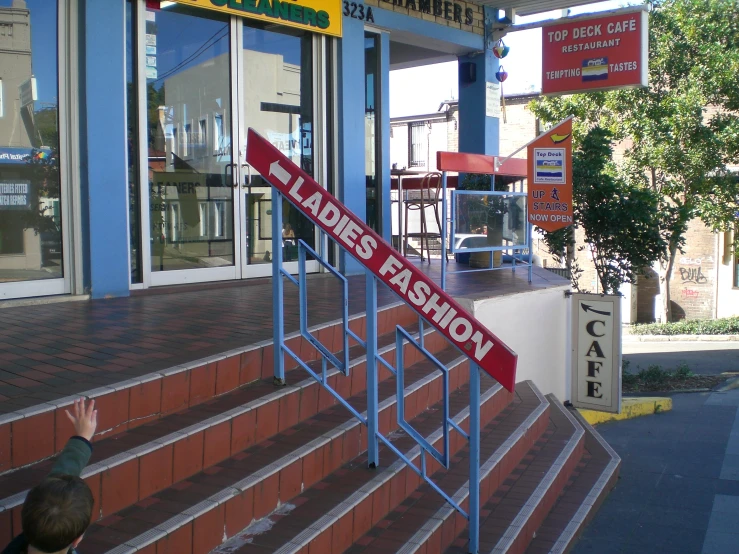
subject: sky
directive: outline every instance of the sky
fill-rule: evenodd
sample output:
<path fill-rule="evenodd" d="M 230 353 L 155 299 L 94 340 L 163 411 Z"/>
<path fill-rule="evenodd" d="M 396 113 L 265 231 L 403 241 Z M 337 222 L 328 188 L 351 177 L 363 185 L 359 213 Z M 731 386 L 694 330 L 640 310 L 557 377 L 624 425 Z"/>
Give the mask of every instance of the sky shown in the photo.
<path fill-rule="evenodd" d="M 444 100 L 458 98 L 457 62 L 445 63 L 390 72 L 390 117 L 417 115 L 436 112 Z M 508 56 L 500 62 L 508 73 L 508 77 L 503 86 L 503 93 L 507 95 L 537 91 L 541 89 L 541 29 L 532 29 L 507 34 L 502 41 L 511 48 Z M 570 15 L 617 9 L 625 6 L 643 3 L 635 0 L 612 0 L 571 8 Z M 517 18 L 515 24 L 525 24 L 560 17 L 560 10 L 530 16 Z M 408 95 L 407 90 L 413 90 L 414 94 Z"/>
<path fill-rule="evenodd" d="M 30 12 L 31 24 L 32 70 L 37 82 L 38 100 L 35 107 L 39 109 L 48 105 L 57 103 L 57 68 L 56 57 L 57 49 L 56 45 L 57 37 L 57 15 L 56 4 L 47 0 L 26 0 L 26 5 Z M 12 6 L 12 0 L 0 0 L 0 7 L 8 7 Z"/>

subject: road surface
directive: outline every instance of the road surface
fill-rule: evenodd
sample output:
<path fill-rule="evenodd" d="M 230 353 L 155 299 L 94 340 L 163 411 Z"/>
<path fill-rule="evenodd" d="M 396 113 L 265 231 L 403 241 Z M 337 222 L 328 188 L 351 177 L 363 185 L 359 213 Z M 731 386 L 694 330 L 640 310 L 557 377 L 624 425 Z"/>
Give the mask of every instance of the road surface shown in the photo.
<path fill-rule="evenodd" d="M 681 362 L 685 362 L 695 374 L 715 374 L 725 372 L 739 372 L 739 341 L 733 342 L 716 341 L 694 342 L 643 342 L 631 341 L 623 340 L 622 347 L 623 359 L 630 362 L 628 369 L 631 373 L 636 373 L 639 367 L 644 369 L 651 365 L 658 365 L 667 370 L 675 369 Z"/>

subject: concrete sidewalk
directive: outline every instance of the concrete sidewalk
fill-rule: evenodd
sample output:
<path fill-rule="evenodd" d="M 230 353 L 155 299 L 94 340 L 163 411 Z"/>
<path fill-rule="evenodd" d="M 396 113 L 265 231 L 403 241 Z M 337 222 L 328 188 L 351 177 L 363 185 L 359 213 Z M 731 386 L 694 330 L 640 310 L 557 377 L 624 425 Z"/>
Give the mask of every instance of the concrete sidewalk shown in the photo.
<path fill-rule="evenodd" d="M 599 425 L 597 429 L 623 459 L 619 481 L 573 550 L 574 554 L 609 554 L 616 553 L 733 554 L 739 552 L 739 432 L 739 389 L 722 393 L 674 394 L 672 411 L 648 417 Z"/>

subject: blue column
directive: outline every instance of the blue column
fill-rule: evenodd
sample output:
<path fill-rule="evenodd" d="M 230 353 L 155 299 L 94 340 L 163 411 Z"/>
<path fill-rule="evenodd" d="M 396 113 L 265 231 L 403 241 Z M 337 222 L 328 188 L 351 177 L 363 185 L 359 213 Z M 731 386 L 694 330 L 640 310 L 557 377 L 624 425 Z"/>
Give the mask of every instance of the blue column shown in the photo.
<path fill-rule="evenodd" d="M 84 71 L 83 91 L 85 97 L 81 107 L 83 122 L 81 132 L 86 134 L 86 150 L 82 154 L 81 172 L 84 208 L 81 213 L 87 212 L 87 227 L 89 235 L 89 286 L 93 298 L 129 295 L 128 224 L 127 146 L 125 60 L 125 3 L 121 0 L 84 0 L 84 48 L 81 61 Z"/>
<path fill-rule="evenodd" d="M 365 46 L 363 22 L 344 16 L 343 23 L 343 35 L 339 47 L 339 89 L 340 93 L 339 104 L 339 139 L 337 147 L 339 170 L 338 196 L 341 201 L 362 220 L 366 220 L 365 138 L 365 116 L 364 112 L 365 86 Z M 340 269 L 344 274 L 359 273 L 362 269 L 358 262 L 342 251 L 340 258 Z"/>
<path fill-rule="evenodd" d="M 466 63 L 473 63 L 476 68 L 476 81 L 472 83 L 459 82 L 459 152 L 493 155 L 499 154 L 499 123 L 498 118 L 486 117 L 486 82 L 498 83 L 495 75 L 499 67 L 499 60 L 495 57 L 490 49 L 486 48 L 484 53 L 458 57 L 459 64 Z M 485 20 L 487 24 L 494 19 L 494 10 L 485 6 Z"/>

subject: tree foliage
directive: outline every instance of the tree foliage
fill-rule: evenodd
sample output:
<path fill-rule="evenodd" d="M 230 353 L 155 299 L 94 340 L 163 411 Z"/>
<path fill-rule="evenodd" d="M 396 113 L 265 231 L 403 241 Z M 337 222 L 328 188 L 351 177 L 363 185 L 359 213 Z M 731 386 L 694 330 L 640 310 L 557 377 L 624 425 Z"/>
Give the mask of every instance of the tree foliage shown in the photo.
<path fill-rule="evenodd" d="M 665 252 L 666 242 L 654 222 L 659 218 L 659 197 L 654 192 L 619 177 L 611 160 L 612 156 L 611 137 L 608 131 L 596 126 L 588 131 L 573 154 L 573 186 L 574 218 L 577 225 L 583 228 L 587 246 L 580 246 L 580 250 L 589 250 L 603 293 L 617 293 L 622 283 L 633 282 L 638 272 L 660 258 Z M 562 252 L 572 240 L 573 228 L 566 228 L 553 233 L 547 233 L 547 244 L 554 252 Z"/>
<path fill-rule="evenodd" d="M 654 220 L 669 243 L 660 275 L 665 317 L 669 317 L 669 281 L 676 254 L 682 246 L 689 221 L 697 216 L 714 230 L 727 230 L 735 225 L 739 198 L 739 183 L 726 167 L 739 158 L 739 22 L 739 3 L 722 0 L 658 0 L 651 3 L 649 39 L 649 87 L 542 99 L 531 106 L 535 114 L 545 122 L 556 122 L 571 114 L 576 116 L 575 139 L 582 138 L 594 124 L 607 130 L 627 148 L 620 170 L 632 186 L 659 194 L 659 216 Z"/>

